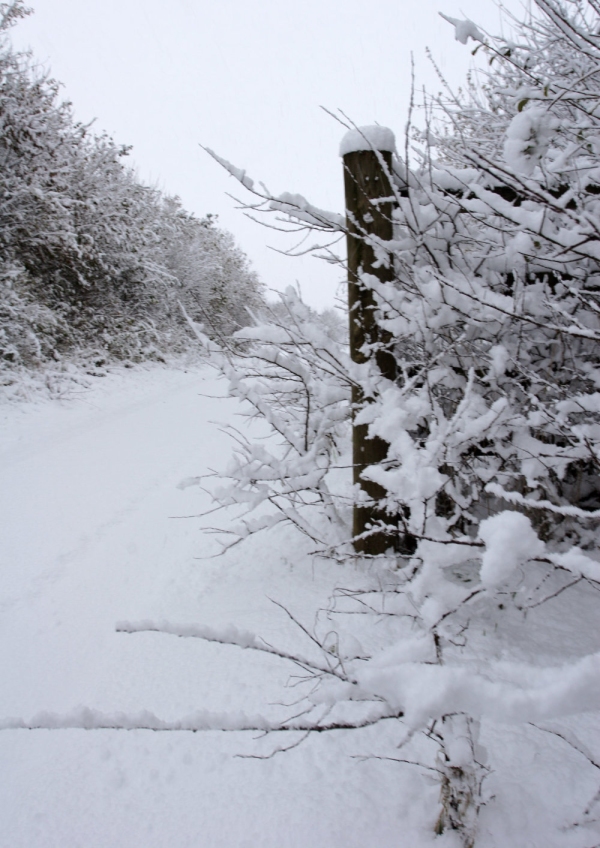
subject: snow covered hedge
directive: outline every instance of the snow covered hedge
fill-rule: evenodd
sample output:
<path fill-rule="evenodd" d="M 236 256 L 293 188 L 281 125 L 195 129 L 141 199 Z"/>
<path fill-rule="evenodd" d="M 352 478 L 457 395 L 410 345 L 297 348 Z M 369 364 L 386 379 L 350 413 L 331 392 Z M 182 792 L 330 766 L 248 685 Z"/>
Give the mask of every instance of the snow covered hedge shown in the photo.
<path fill-rule="evenodd" d="M 210 333 L 228 333 L 248 322 L 246 307 L 262 303 L 260 283 L 230 235 L 219 230 L 211 216 L 201 220 L 184 211 L 179 201 L 143 184 L 123 161 L 129 150 L 105 135 L 92 135 L 90 128 L 75 122 L 69 105 L 58 100 L 59 85 L 36 70 L 29 56 L 12 51 L 6 33 L 10 26 L 27 12 L 20 0 L 0 5 L 0 327 L 0 367 L 32 366 L 79 351 L 98 364 L 112 359 L 137 360 L 160 357 L 169 350 L 183 350 L 191 339 L 177 301 L 181 301 L 193 317 L 206 323 Z"/>

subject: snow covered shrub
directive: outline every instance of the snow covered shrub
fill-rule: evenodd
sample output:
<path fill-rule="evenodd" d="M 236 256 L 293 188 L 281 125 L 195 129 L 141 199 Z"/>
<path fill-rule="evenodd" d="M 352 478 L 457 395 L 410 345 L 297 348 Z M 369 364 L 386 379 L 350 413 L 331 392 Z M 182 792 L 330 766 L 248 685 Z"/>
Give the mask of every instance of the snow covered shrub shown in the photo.
<path fill-rule="evenodd" d="M 440 99 L 446 120 L 435 137 L 435 127 L 428 127 L 420 165 L 409 170 L 398 158 L 392 176 L 396 203 L 394 240 L 378 246 L 384 263 L 391 255 L 397 278 L 387 285 L 364 273 L 361 283 L 374 291 L 377 320 L 395 341 L 400 380 L 373 385 L 373 374 L 352 375 L 352 380 L 366 380 L 365 390 L 372 400 L 357 418 L 390 445 L 386 463 L 366 473 L 388 492 L 386 507 L 410 518 L 410 532 L 419 540 L 473 539 L 480 521 L 510 504 L 526 512 L 544 539 L 586 541 L 588 527 L 593 527 L 598 497 L 597 409 L 598 273 L 595 222 L 597 210 L 596 35 L 583 50 L 585 32 L 595 32 L 585 15 L 596 14 L 583 2 L 568 5 L 567 12 L 540 1 L 541 16 L 522 26 L 523 45 L 500 41 L 483 45 L 496 61 L 492 75 L 463 102 Z M 343 218 L 318 210 L 298 194 L 273 198 L 261 195 L 271 209 L 287 214 L 304 226 L 334 234 L 346 231 Z M 472 25 L 457 29 L 459 40 L 481 33 Z M 241 171 L 244 186 L 253 189 L 253 182 Z M 219 160 L 236 175 L 238 170 Z"/>
<path fill-rule="evenodd" d="M 226 486 L 221 482 L 212 492 L 222 506 L 241 506 L 244 513 L 257 511 L 263 514 L 250 520 L 244 519 L 237 529 L 237 540 L 282 521 L 290 522 L 317 543 L 318 549 L 327 548 L 331 553 L 348 539 L 347 514 L 352 497 L 340 476 L 340 465 L 346 452 L 352 378 L 350 361 L 339 324 L 329 314 L 322 317 L 306 306 L 293 288 L 288 288 L 278 302 L 261 310 L 253 325 L 234 333 L 234 347 L 224 348 L 206 340 L 213 359 L 229 382 L 229 393 L 247 403 L 248 418 L 266 421 L 274 437 L 263 444 L 248 439 L 241 430 L 232 431 L 236 444 L 235 454 L 225 474 Z"/>
<path fill-rule="evenodd" d="M 479 90 L 472 86 L 469 102 L 440 102 L 452 124 L 452 133 L 437 137 L 439 158 L 416 176 L 412 202 L 402 204 L 399 215 L 402 249 L 396 252 L 403 283 L 386 318 L 393 322 L 399 337 L 416 339 L 419 349 L 418 367 L 428 374 L 425 383 L 410 393 L 438 401 L 424 410 L 435 443 L 453 417 L 453 433 L 437 464 L 447 479 L 439 483 L 434 523 L 440 518 L 440 499 L 453 524 L 480 521 L 482 508 L 497 511 L 503 500 L 525 509 L 544 538 L 568 538 L 585 544 L 599 501 L 597 421 L 598 255 L 595 236 L 597 161 L 598 44 L 584 34 L 594 32 L 594 9 L 583 1 L 562 7 L 540 1 L 541 15 L 522 27 L 523 44 L 501 43 L 485 46 L 497 63 Z M 438 247 L 432 263 L 427 251 L 434 243 Z M 443 351 L 441 368 L 434 367 L 434 357 Z M 420 452 L 432 436 L 415 444 Z"/>
<path fill-rule="evenodd" d="M 5 34 L 8 27 L 26 12 L 20 0 L 0 6 L 0 271 L 11 283 L 0 319 L 2 339 L 22 338 L 24 346 L 18 356 L 11 340 L 1 363 L 4 368 L 18 362 L 31 365 L 53 356 L 93 353 L 98 360 L 122 359 L 135 361 L 189 348 L 190 337 L 178 301 L 202 311 L 213 332 L 228 332 L 244 324 L 248 317 L 241 304 L 256 306 L 262 302 L 260 283 L 230 235 L 219 230 L 210 216 L 200 220 L 182 209 L 180 201 L 141 183 L 124 161 L 130 149 L 118 145 L 107 135 L 92 135 L 90 128 L 75 122 L 69 104 L 58 102 L 59 85 L 38 72 L 28 55 L 13 52 Z M 28 316 L 16 303 L 27 304 Z"/>
<path fill-rule="evenodd" d="M 340 591 L 331 610 L 341 645 L 345 629 L 363 648 L 340 654 L 332 679 L 316 671 L 311 677 L 318 689 L 307 700 L 334 710 L 378 707 L 364 723 L 394 716 L 405 726 L 402 761 L 422 765 L 441 785 L 436 833 L 454 832 L 462 846 L 525 844 L 534 836 L 544 844 L 589 845 L 599 798 L 593 780 L 599 762 L 581 737 L 588 734 L 586 714 L 598 708 L 599 648 L 594 626 L 600 577 L 597 549 L 600 512 L 600 206 L 600 10 L 594 2 L 537 0 L 537 13 L 518 26 L 518 42 L 488 38 L 470 21 L 453 21 L 459 42 L 473 38 L 494 64 L 490 73 L 472 82 L 463 99 L 440 96 L 431 106 L 441 118 L 415 137 L 417 164 L 396 159 L 390 175 L 395 203 L 393 241 L 373 244 L 382 263 L 393 262 L 396 278 L 389 284 L 363 272 L 361 284 L 373 292 L 376 322 L 393 341 L 399 377 L 395 382 L 374 374 L 373 361 L 361 369 L 347 363 L 348 389 L 354 381 L 369 400 L 354 419 L 389 445 L 386 461 L 363 472 L 386 491 L 383 506 L 419 543 L 413 556 L 372 563 L 361 587 Z M 244 447 L 234 476 L 257 487 L 249 505 L 270 499 L 259 495 L 301 478 L 314 500 L 321 478 L 309 431 L 303 450 L 288 451 L 287 464 L 255 462 L 255 447 Z M 578 785 L 542 826 L 548 792 L 557 793 L 541 770 L 532 769 L 525 803 L 511 789 L 520 746 L 532 746 L 542 759 L 549 749 L 543 738 L 565 747 L 561 787 Z M 219 160 L 271 209 L 332 237 L 345 232 L 344 219 L 317 209 L 299 195 L 268 196 L 257 191 L 246 174 Z M 268 369 L 260 359 L 245 376 L 243 362 L 232 374 L 234 387 L 251 376 L 261 387 L 273 364 L 303 349 L 305 342 L 282 333 L 269 336 Z M 263 390 L 253 407 L 278 429 L 281 403 Z M 303 441 L 298 418 L 286 418 L 286 444 Z M 520 821 L 516 834 L 502 824 L 503 814 Z M 314 632 L 325 654 L 331 652 L 325 637 Z M 398 522 L 389 521 L 388 533 L 396 534 Z M 374 135 L 359 128 L 366 142 Z"/>
<path fill-rule="evenodd" d="M 51 310 L 27 295 L 28 281 L 22 279 L 27 277 L 27 272 L 22 267 L 7 265 L 0 269 L 1 276 L 0 281 L 0 361 L 13 364 L 20 364 L 31 367 L 37 365 L 54 354 L 57 340 L 68 333 L 66 323 L 57 312 Z"/>

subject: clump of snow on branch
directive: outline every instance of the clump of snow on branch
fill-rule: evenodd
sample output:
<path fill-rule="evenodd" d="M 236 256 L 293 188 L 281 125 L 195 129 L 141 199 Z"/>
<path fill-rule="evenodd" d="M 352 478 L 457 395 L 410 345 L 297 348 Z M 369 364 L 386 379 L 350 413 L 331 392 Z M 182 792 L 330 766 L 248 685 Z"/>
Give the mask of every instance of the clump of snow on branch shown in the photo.
<path fill-rule="evenodd" d="M 269 201 L 270 210 L 283 212 L 296 220 L 315 226 L 329 225 L 334 229 L 344 230 L 345 220 L 341 215 L 318 208 L 301 195 L 286 192 Z"/>
<path fill-rule="evenodd" d="M 455 27 L 455 39 L 463 44 L 467 44 L 469 38 L 479 42 L 484 43 L 484 36 L 477 26 L 470 19 L 459 19 L 453 18 L 439 11 L 439 15 L 445 20 Z"/>
<path fill-rule="evenodd" d="M 506 132 L 506 139 L 504 145 L 504 160 L 517 173 L 521 173 L 527 176 L 531 176 L 535 168 L 548 151 L 552 138 L 552 132 L 559 124 L 549 113 L 547 107 L 533 105 L 513 117 Z"/>
<path fill-rule="evenodd" d="M 211 149 L 207 147 L 205 150 L 211 156 L 237 180 L 246 188 L 251 191 L 254 187 L 254 181 L 249 177 L 247 175 L 245 170 L 238 168 L 222 157 L 218 155 Z"/>
<path fill-rule="evenodd" d="M 543 555 L 546 547 L 535 532 L 528 517 L 518 512 L 505 511 L 480 522 L 479 535 L 486 547 L 483 555 L 480 575 L 482 583 L 487 586 L 493 586 L 501 583 L 508 579 L 519 565 Z"/>

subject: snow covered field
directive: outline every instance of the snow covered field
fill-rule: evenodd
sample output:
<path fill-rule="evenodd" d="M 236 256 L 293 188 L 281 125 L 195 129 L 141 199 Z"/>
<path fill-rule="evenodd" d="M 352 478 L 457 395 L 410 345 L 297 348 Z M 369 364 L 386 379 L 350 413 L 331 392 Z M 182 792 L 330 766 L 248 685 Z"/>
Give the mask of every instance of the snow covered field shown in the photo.
<path fill-rule="evenodd" d="M 197 487 L 177 488 L 180 481 L 226 463 L 232 444 L 213 421 L 231 421 L 238 404 L 222 397 L 225 388 L 208 369 L 173 370 L 157 367 L 112 375 L 60 400 L 39 400 L 0 407 L 0 536 L 1 542 L 0 715 L 30 717 L 43 709 L 64 713 L 80 705 L 107 712 L 149 710 L 166 719 L 175 719 L 199 709 L 287 714 L 294 711 L 267 704 L 278 701 L 291 670 L 282 661 L 223 646 L 153 634 L 116 634 L 116 621 L 148 618 L 247 627 L 284 646 L 297 638 L 285 616 L 266 596 L 285 602 L 297 615 L 310 614 L 342 575 L 335 565 L 316 564 L 304 555 L 303 541 L 284 532 L 250 541 L 220 559 L 201 559 L 217 549 L 214 539 L 199 531 L 199 519 L 172 517 L 198 513 L 210 503 Z M 238 754 L 269 754 L 282 738 L 256 741 L 256 733 L 156 733 L 149 731 L 5 731 L 0 734 L 0 847 L 5 848 L 284 848 L 359 848 L 415 845 L 406 809 L 423 810 L 422 781 L 398 795 L 398 765 L 350 759 L 348 754 L 370 753 L 389 731 L 379 729 L 314 737 L 298 748 L 267 760 L 238 758 Z M 437 789 L 429 790 L 432 817 Z"/>

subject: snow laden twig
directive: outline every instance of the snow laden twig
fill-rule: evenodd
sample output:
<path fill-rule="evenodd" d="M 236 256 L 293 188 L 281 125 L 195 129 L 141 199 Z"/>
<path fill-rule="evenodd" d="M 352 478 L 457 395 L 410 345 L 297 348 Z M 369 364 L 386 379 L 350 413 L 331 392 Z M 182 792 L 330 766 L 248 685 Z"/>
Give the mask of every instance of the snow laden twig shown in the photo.
<path fill-rule="evenodd" d="M 231 626 L 223 630 L 199 625 L 176 625 L 166 622 L 159 622 L 143 621 L 141 622 L 119 622 L 116 627 L 117 632 L 129 633 L 156 632 L 172 635 L 182 638 L 194 638 L 206 641 L 219 643 L 271 654 L 290 661 L 311 672 L 332 675 L 346 681 L 345 675 L 334 667 L 331 662 L 321 663 L 298 654 L 289 654 L 273 647 L 255 635 L 246 631 L 240 631 L 236 628 Z M 298 627 L 302 626 L 293 618 Z M 307 633 L 306 628 L 302 627 L 303 632 Z M 317 642 L 317 647 L 321 647 Z M 283 608 L 281 604 L 277 605 Z"/>
<path fill-rule="evenodd" d="M 375 714 L 356 721 L 342 721 L 319 724 L 310 722 L 279 723 L 260 716 L 247 716 L 243 713 L 213 713 L 206 711 L 198 711 L 177 720 L 164 720 L 146 710 L 135 713 L 105 713 L 85 707 L 80 707 L 67 714 L 58 714 L 50 712 L 40 712 L 30 719 L 16 718 L 0 718 L 0 730 L 95 730 L 173 732 L 186 732 L 190 733 L 218 731 L 225 732 L 304 732 L 325 733 L 342 730 L 355 730 L 376 724 L 386 719 L 394 719 L 398 717 Z"/>

